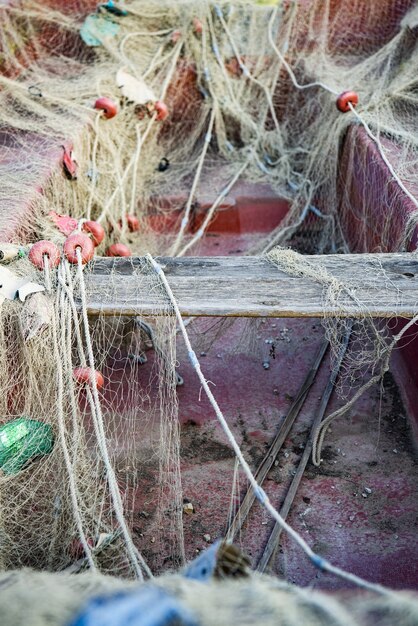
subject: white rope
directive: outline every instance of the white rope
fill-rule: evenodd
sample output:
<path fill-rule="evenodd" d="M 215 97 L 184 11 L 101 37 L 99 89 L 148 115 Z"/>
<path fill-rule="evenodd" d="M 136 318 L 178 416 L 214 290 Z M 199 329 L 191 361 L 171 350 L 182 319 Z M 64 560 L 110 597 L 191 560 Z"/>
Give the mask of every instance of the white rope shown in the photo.
<path fill-rule="evenodd" d="M 180 251 L 177 256 L 181 257 L 198 241 L 202 238 L 216 210 L 222 201 L 227 195 L 249 164 L 251 159 L 248 159 L 239 169 L 225 188 L 216 199 L 211 207 L 207 212 L 204 221 L 194 236 Z"/>
<path fill-rule="evenodd" d="M 52 321 L 52 330 L 55 360 L 57 368 L 57 398 L 58 430 L 60 442 L 68 477 L 70 494 L 73 507 L 73 512 L 80 540 L 90 567 L 95 572 L 96 568 L 89 543 L 85 534 L 81 515 L 78 502 L 79 497 L 69 451 L 66 443 L 64 417 L 63 409 L 64 395 L 64 381 L 62 359 L 59 348 L 57 328 L 58 324 L 57 319 L 57 311 L 55 311 Z M 56 302 L 58 310 L 64 311 L 65 307 L 64 297 L 64 293 L 58 286 Z M 46 261 L 45 266 L 49 264 Z"/>
<path fill-rule="evenodd" d="M 382 145 L 380 141 L 379 137 L 375 136 L 371 130 L 369 126 L 362 116 L 357 112 L 351 103 L 348 104 L 351 110 L 363 126 L 365 129 L 368 135 L 375 143 L 378 149 L 379 153 L 394 179 L 402 190 L 408 197 L 412 201 L 414 205 L 418 208 L 418 201 L 415 197 L 405 186 L 394 169 L 387 157 L 385 153 Z"/>
<path fill-rule="evenodd" d="M 189 195 L 187 203 L 181 223 L 180 228 L 170 254 L 171 256 L 175 256 L 179 247 L 184 234 L 189 222 L 189 218 L 194 198 L 201 175 L 206 156 L 212 137 L 212 133 L 216 115 L 216 106 L 214 106 L 211 113 L 209 124 L 205 137 L 204 144 L 199 160 L 192 186 Z"/>
<path fill-rule="evenodd" d="M 95 374 L 95 363 L 88 319 L 86 290 L 83 271 L 83 266 L 80 248 L 77 248 L 78 274 L 81 300 L 82 316 L 87 352 L 87 357 L 91 372 L 90 385 L 87 389 L 87 394 L 91 393 L 93 397 L 95 410 L 92 415 L 94 428 L 101 453 L 105 464 L 109 489 L 115 510 L 115 514 L 125 540 L 129 556 L 134 567 L 137 577 L 142 581 L 143 575 L 140 564 L 148 576 L 152 578 L 152 573 L 141 555 L 134 544 L 125 519 L 124 514 L 123 504 L 113 467 L 109 455 L 104 427 L 104 422 Z"/>
<path fill-rule="evenodd" d="M 159 277 L 165 289 L 173 308 L 188 351 L 190 361 L 197 374 L 203 388 L 229 442 L 235 453 L 258 500 L 270 514 L 273 518 L 294 540 L 302 549 L 314 565 L 320 569 L 336 575 L 362 588 L 382 594 L 391 594 L 391 591 L 378 584 L 370 583 L 355 575 L 334 566 L 325 559 L 316 554 L 299 534 L 281 517 L 279 513 L 271 503 L 267 495 L 258 483 L 229 427 L 217 402 L 201 370 L 200 364 L 193 349 L 177 303 L 174 294 L 161 267 L 149 253 L 146 257 Z"/>
<path fill-rule="evenodd" d="M 338 96 L 340 92 L 338 92 L 324 83 L 317 81 L 305 84 L 299 84 L 294 74 L 292 69 L 283 56 L 277 47 L 274 40 L 272 28 L 275 20 L 277 16 L 278 6 L 277 6 L 270 19 L 268 27 L 268 31 L 269 41 L 275 53 L 278 57 L 288 73 L 291 79 L 293 84 L 297 89 L 302 90 L 314 87 L 320 87 L 332 94 Z"/>
<path fill-rule="evenodd" d="M 319 81 L 303 84 L 298 83 L 292 69 L 283 56 L 275 44 L 272 31 L 272 26 L 277 13 L 277 7 L 273 13 L 269 23 L 268 29 L 269 41 L 274 51 L 279 58 L 288 73 L 295 88 L 302 90 L 314 87 L 319 87 L 338 97 L 339 93 L 328 85 Z M 415 197 L 405 186 L 387 158 L 379 138 L 373 134 L 369 126 L 362 116 L 357 112 L 352 104 L 348 103 L 350 109 L 365 129 L 370 138 L 374 141 L 383 160 L 398 185 L 418 209 L 418 201 Z"/>

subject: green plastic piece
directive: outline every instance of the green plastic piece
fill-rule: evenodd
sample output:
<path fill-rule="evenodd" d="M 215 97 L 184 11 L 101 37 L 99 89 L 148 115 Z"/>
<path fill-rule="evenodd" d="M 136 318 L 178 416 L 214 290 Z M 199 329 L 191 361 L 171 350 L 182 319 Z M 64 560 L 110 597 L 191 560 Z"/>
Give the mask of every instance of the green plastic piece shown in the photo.
<path fill-rule="evenodd" d="M 54 443 L 54 437 L 52 428 L 49 424 L 23 417 L 21 417 L 0 427 L 0 468 L 7 475 L 17 474 L 28 462 L 38 456 L 43 456 L 48 454 L 52 451 Z"/>
<path fill-rule="evenodd" d="M 97 47 L 101 45 L 103 40 L 107 38 L 113 37 L 119 32 L 119 25 L 112 21 L 107 17 L 96 14 L 90 14 L 85 20 L 80 30 L 80 35 L 83 41 L 90 47 Z"/>

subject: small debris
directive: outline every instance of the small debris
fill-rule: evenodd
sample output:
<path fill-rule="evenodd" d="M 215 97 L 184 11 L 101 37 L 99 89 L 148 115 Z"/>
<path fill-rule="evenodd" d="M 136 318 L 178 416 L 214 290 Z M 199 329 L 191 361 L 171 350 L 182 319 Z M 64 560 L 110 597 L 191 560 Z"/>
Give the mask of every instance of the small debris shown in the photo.
<path fill-rule="evenodd" d="M 342 528 L 342 524 L 340 523 L 339 523 L 336 525 L 340 528 Z"/>
<path fill-rule="evenodd" d="M 372 492 L 372 490 L 370 488 L 366 487 L 365 486 L 364 490 L 367 494 L 371 494 Z"/>
<path fill-rule="evenodd" d="M 209 543 L 210 541 L 211 543 L 211 538 L 210 534 L 204 534 L 203 537 L 205 541 Z"/>
<path fill-rule="evenodd" d="M 202 357 L 206 357 L 207 355 L 207 353 L 203 351 L 201 353 L 200 351 L 200 356 Z"/>
<path fill-rule="evenodd" d="M 285 452 L 284 453 L 285 458 L 288 458 L 289 457 L 289 453 L 287 451 Z"/>
<path fill-rule="evenodd" d="M 273 391 L 274 395 L 279 395 L 279 391 L 276 387 Z"/>
<path fill-rule="evenodd" d="M 151 539 L 151 543 L 155 543 L 155 537 L 152 537 Z"/>
<path fill-rule="evenodd" d="M 215 355 L 218 357 L 216 358 L 222 358 L 222 355 L 220 354 Z"/>
<path fill-rule="evenodd" d="M 393 449 L 393 453 L 397 454 L 398 453 L 397 449 Z"/>
<path fill-rule="evenodd" d="M 270 365 L 269 361 L 264 361 L 263 364 L 263 368 L 266 370 L 270 369 Z"/>
<path fill-rule="evenodd" d="M 350 515 L 349 518 L 350 521 L 354 521 L 355 517 L 355 515 Z"/>
<path fill-rule="evenodd" d="M 194 507 L 192 503 L 191 502 L 187 502 L 183 504 L 183 512 L 188 515 L 190 515 L 194 513 Z"/>
<path fill-rule="evenodd" d="M 362 496 L 363 498 L 367 498 L 368 496 L 368 494 L 364 492 L 363 491 Z"/>
<path fill-rule="evenodd" d="M 277 460 L 274 461 L 274 465 L 276 468 L 279 464 L 279 461 Z"/>

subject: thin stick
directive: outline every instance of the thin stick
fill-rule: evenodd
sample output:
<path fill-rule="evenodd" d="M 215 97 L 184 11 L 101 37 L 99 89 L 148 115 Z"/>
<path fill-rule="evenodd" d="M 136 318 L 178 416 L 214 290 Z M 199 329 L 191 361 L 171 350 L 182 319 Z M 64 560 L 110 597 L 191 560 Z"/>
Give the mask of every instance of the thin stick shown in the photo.
<path fill-rule="evenodd" d="M 337 360 L 332 370 L 323 394 L 319 410 L 313 422 L 310 435 L 295 475 L 294 476 L 280 512 L 281 518 L 286 519 L 292 505 L 312 451 L 312 446 L 314 437 L 320 425 L 328 405 L 331 396 L 333 392 L 335 383 L 340 371 L 341 366 L 349 343 L 353 323 L 351 322 L 345 335 L 341 345 Z M 276 522 L 257 566 L 258 571 L 264 572 L 269 565 L 277 551 L 278 545 L 282 530 L 282 527 Z"/>
<path fill-rule="evenodd" d="M 255 478 L 261 486 L 266 477 L 273 466 L 276 458 L 303 405 L 329 346 L 329 342 L 326 339 L 321 345 L 316 356 L 313 364 L 295 398 L 284 421 L 282 423 L 263 460 L 255 473 Z M 232 540 L 241 529 L 256 499 L 253 488 L 249 487 L 239 508 L 234 518 L 230 524 L 227 530 L 226 536 Z"/>

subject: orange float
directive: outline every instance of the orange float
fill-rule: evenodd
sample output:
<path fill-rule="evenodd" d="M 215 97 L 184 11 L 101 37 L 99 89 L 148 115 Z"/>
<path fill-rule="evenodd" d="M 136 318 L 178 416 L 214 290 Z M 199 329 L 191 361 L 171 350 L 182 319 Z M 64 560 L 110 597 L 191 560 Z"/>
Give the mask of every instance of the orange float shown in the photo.
<path fill-rule="evenodd" d="M 100 371 L 94 370 L 88 367 L 78 367 L 73 369 L 73 377 L 76 382 L 80 384 L 91 384 L 93 379 L 95 379 L 97 388 L 100 389 L 104 386 L 104 378 Z"/>
<path fill-rule="evenodd" d="M 105 235 L 105 231 L 103 227 L 96 221 L 90 220 L 86 220 L 82 226 L 82 230 L 86 233 L 91 235 L 91 238 L 94 245 L 96 247 L 100 245 L 104 239 Z"/>
<path fill-rule="evenodd" d="M 75 233 L 67 238 L 64 244 L 64 254 L 68 261 L 73 264 L 77 264 L 78 260 L 77 250 L 80 249 L 82 263 L 85 264 L 93 258 L 95 249 L 93 242 L 86 234 L 80 233 Z"/>
<path fill-rule="evenodd" d="M 113 244 L 107 249 L 106 254 L 106 256 L 111 257 L 128 257 L 132 256 L 132 253 L 129 247 L 121 243 L 115 243 L 117 244 Z"/>
<path fill-rule="evenodd" d="M 350 104 L 355 108 L 359 101 L 359 97 L 357 93 L 353 91 L 345 91 L 338 96 L 336 103 L 338 110 L 344 113 L 350 111 Z"/>
<path fill-rule="evenodd" d="M 41 240 L 34 244 L 31 248 L 29 254 L 29 259 L 38 269 L 43 270 L 45 266 L 45 257 L 49 258 L 48 259 L 48 263 L 50 267 L 58 267 L 60 260 L 60 252 L 57 246 L 53 242 L 46 240 Z"/>
<path fill-rule="evenodd" d="M 169 113 L 168 107 L 165 103 L 161 101 L 157 101 L 154 105 L 154 110 L 157 114 L 156 119 L 159 121 L 163 121 L 168 117 Z"/>
<path fill-rule="evenodd" d="M 103 111 L 103 116 L 107 119 L 111 119 L 117 115 L 118 109 L 117 105 L 114 101 L 109 98 L 105 97 L 101 97 L 96 100 L 94 105 L 94 109 Z"/>

